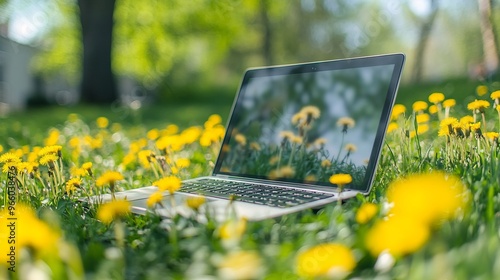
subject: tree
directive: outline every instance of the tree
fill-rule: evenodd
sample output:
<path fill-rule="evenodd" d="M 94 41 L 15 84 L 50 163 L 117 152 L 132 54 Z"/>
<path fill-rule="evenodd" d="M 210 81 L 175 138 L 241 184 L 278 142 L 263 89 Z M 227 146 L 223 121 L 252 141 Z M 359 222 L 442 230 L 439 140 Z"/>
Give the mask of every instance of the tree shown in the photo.
<path fill-rule="evenodd" d="M 272 33 L 273 33 L 268 11 L 269 7 L 269 0 L 260 0 L 260 13 L 262 24 L 263 29 L 262 34 L 263 32 L 262 47 L 262 53 L 265 61 L 267 65 L 272 65 L 274 61 L 272 49 Z"/>
<path fill-rule="evenodd" d="M 484 66 L 487 74 L 495 73 L 499 66 L 499 54 L 497 42 L 496 37 L 493 26 L 492 19 L 493 18 L 492 11 L 492 0 L 478 0 L 478 3 L 480 15 L 480 24 L 482 37 L 483 47 Z"/>
<path fill-rule="evenodd" d="M 434 25 L 435 20 L 438 13 L 438 0 L 430 0 L 430 10 L 429 14 L 423 21 L 420 26 L 419 35 L 415 52 L 415 65 L 414 63 L 411 79 L 412 82 L 417 83 L 421 81 L 423 72 L 424 58 L 426 48 L 429 37 Z"/>
<path fill-rule="evenodd" d="M 118 99 L 118 95 L 115 82 L 115 78 L 111 66 L 111 59 L 113 24 L 113 13 L 115 5 L 115 0 L 78 0 L 78 5 L 80 9 L 80 15 L 82 42 L 83 46 L 82 75 L 80 90 L 80 94 L 82 101 L 89 103 L 112 103 Z"/>

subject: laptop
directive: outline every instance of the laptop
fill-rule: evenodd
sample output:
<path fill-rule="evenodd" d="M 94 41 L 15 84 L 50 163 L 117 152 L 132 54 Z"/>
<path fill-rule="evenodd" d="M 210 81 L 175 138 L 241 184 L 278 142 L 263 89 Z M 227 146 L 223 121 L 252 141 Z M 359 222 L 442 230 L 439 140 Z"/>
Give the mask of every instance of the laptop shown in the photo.
<path fill-rule="evenodd" d="M 181 189 L 174 194 L 175 213 L 191 213 L 183 201 L 190 196 L 202 195 L 206 197 L 205 205 L 217 220 L 225 220 L 229 203 L 237 215 L 253 221 L 277 217 L 311 208 L 319 208 L 336 201 L 348 199 L 358 194 L 367 195 L 371 189 L 386 130 L 394 103 L 405 59 L 404 53 L 383 55 L 249 69 L 245 72 L 231 110 L 221 148 L 211 176 L 183 180 Z M 158 189 L 153 186 L 115 193 L 116 198 L 125 198 L 133 203 L 133 212 L 141 214 L 149 211 L 146 202 L 149 196 Z M 163 204 L 166 208 L 156 208 L 156 212 L 167 217 L 172 213 L 169 195 L 166 191 Z M 329 180 L 335 174 L 349 174 L 352 179 L 350 183 L 334 184 Z M 108 194 L 103 200 L 112 199 Z"/>

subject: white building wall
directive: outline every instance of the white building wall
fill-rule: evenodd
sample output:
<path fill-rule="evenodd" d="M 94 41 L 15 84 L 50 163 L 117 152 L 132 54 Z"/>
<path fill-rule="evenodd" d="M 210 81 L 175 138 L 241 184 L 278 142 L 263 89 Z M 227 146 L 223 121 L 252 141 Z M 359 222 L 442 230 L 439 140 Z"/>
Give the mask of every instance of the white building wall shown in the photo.
<path fill-rule="evenodd" d="M 0 36 L 0 102 L 7 104 L 10 110 L 21 110 L 25 108 L 27 99 L 34 91 L 34 86 L 33 75 L 30 66 L 31 61 L 36 51 L 34 48 L 20 44 Z"/>

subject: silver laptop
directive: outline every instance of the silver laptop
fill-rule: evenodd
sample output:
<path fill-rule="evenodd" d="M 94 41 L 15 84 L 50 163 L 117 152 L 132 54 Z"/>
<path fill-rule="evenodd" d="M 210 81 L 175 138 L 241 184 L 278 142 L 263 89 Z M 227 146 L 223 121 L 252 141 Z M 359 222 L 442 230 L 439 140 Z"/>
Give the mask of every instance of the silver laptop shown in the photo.
<path fill-rule="evenodd" d="M 387 126 L 389 121 L 405 59 L 403 54 L 384 55 L 250 69 L 245 72 L 228 120 L 226 133 L 212 175 L 183 181 L 181 189 L 175 195 L 175 213 L 187 213 L 188 209 L 183 202 L 187 196 L 205 195 L 206 206 L 219 221 L 225 219 L 230 199 L 237 215 L 253 221 L 276 217 L 310 208 L 318 208 L 327 204 L 352 197 L 359 193 L 365 195 L 369 193 L 373 181 Z M 150 186 L 142 188 L 116 193 L 116 198 L 126 198 L 132 202 L 134 212 L 141 213 L 149 211 L 146 205 L 147 197 L 158 189 Z M 352 182 L 344 185 L 332 184 L 329 179 L 336 174 L 350 174 Z M 169 195 L 165 192 L 164 209 L 155 209 L 160 215 L 169 216 L 172 212 Z"/>

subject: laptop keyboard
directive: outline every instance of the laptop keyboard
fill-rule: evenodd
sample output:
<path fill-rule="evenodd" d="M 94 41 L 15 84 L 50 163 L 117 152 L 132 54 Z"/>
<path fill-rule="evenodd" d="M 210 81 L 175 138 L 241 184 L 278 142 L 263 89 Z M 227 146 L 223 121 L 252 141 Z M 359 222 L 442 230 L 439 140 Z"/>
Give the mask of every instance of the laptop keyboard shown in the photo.
<path fill-rule="evenodd" d="M 229 199 L 232 195 L 236 200 L 256 204 L 282 208 L 290 207 L 322 199 L 333 197 L 334 194 L 323 193 L 315 191 L 292 189 L 274 186 L 251 183 L 229 181 L 213 179 L 203 179 L 195 181 L 184 182 L 180 190 L 182 192 L 201 194 L 207 196 Z"/>

